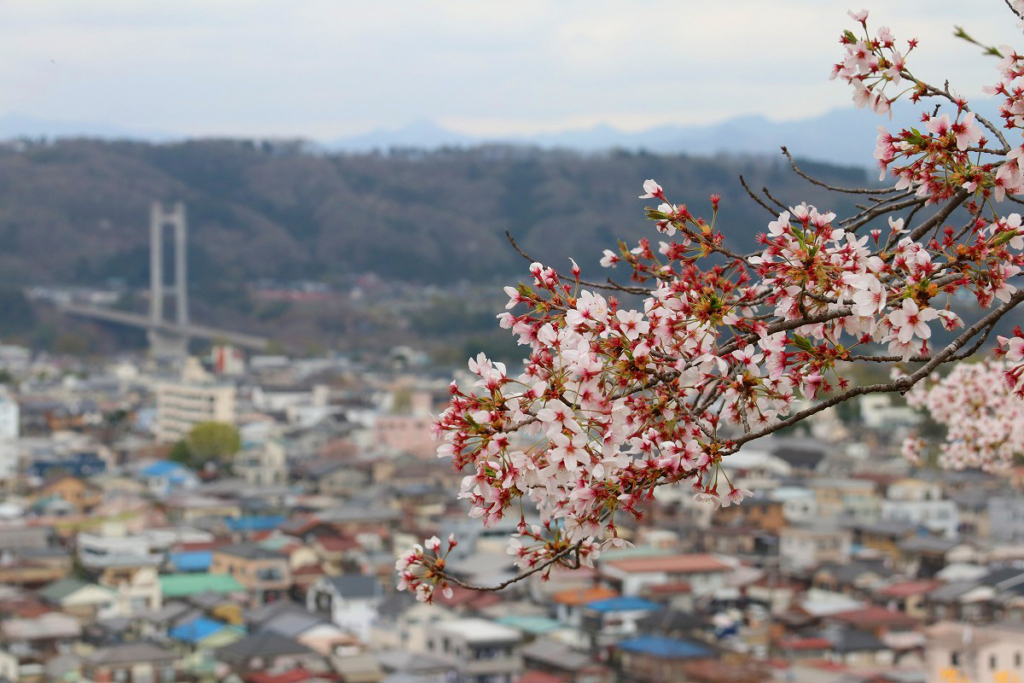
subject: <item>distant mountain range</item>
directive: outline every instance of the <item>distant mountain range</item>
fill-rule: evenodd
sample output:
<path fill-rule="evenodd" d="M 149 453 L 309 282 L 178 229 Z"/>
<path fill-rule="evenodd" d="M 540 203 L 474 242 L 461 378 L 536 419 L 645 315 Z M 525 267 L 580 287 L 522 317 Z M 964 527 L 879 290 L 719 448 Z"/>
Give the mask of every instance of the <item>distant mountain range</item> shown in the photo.
<path fill-rule="evenodd" d="M 313 143 L 326 151 L 359 153 L 396 148 L 417 148 L 433 150 L 445 147 L 465 148 L 494 143 L 593 152 L 615 149 L 671 154 L 685 153 L 693 155 L 737 154 L 776 155 L 784 144 L 796 155 L 809 159 L 845 165 L 874 166 L 873 152 L 879 124 L 895 130 L 916 124 L 920 108 L 898 103 L 893 121 L 865 110 L 839 109 L 801 120 L 772 121 L 762 116 L 746 116 L 706 125 L 666 125 L 638 132 L 629 132 L 604 124 L 588 128 L 518 136 L 473 136 L 449 129 L 429 120 L 418 120 L 400 128 L 380 128 L 366 133 Z M 103 124 L 68 121 L 48 121 L 20 115 L 0 116 L 0 138 L 64 138 L 77 137 L 165 142 L 181 141 L 183 136 L 156 131 L 134 130 Z M 993 119 L 997 117 L 995 102 L 990 100 L 976 103 L 980 113 Z"/>

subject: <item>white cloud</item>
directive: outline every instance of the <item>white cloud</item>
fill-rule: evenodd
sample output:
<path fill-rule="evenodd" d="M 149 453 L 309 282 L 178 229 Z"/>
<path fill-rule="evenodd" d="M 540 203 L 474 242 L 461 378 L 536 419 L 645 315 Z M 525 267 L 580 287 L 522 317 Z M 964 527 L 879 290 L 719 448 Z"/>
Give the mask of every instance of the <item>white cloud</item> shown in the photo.
<path fill-rule="evenodd" d="M 630 129 L 668 123 L 708 122 L 745 114 L 761 114 L 777 119 L 799 118 L 848 104 L 849 94 L 841 84 L 827 81 L 829 65 L 839 57 L 838 32 L 849 26 L 848 3 L 829 0 L 733 0 L 725 4 L 698 0 L 635 0 L 629 3 L 595 0 L 162 0 L 157 2 L 130 0 L 4 0 L 0 7 L 0 110 L 43 118 L 103 122 L 130 128 L 197 134 L 334 136 L 428 117 L 476 133 L 513 133 L 607 123 Z M 919 36 L 922 45 L 910 63 L 929 78 L 948 78 L 966 96 L 976 95 L 995 72 L 977 50 L 951 38 L 953 24 L 962 24 L 975 36 L 1004 44 L 1020 37 L 1000 0 L 981 0 L 969 6 L 950 0 L 891 0 L 872 8 L 872 25 L 888 24 L 899 37 Z"/>

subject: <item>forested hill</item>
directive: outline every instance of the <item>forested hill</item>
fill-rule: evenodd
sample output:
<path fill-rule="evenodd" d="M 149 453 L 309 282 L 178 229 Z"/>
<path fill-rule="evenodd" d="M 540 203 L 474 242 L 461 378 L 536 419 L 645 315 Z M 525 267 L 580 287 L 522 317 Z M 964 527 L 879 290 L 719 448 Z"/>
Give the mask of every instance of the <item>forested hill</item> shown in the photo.
<path fill-rule="evenodd" d="M 843 212 L 852 209 L 848 198 L 827 195 L 792 173 L 784 159 L 708 159 L 621 152 L 593 156 L 507 147 L 483 147 L 470 150 L 329 156 L 304 152 L 300 145 L 221 141 L 196 141 L 172 144 L 72 140 L 46 144 L 7 144 L 0 149 L 0 277 L 6 286 L 36 283 L 101 283 L 114 276 L 135 284 L 146 283 L 149 203 L 155 199 L 186 201 L 189 210 L 192 286 L 200 289 L 213 282 L 303 278 L 339 281 L 346 275 L 369 272 L 415 282 L 494 281 L 523 273 L 524 264 L 503 239 L 507 228 L 534 257 L 563 268 L 570 254 L 585 268 L 596 268 L 602 249 L 614 246 L 617 238 L 652 234 L 637 198 L 644 178 L 656 178 L 677 201 L 687 202 L 694 213 L 709 213 L 708 195 L 716 191 L 723 196 L 719 222 L 735 245 L 749 244 L 771 217 L 744 194 L 736 177 L 742 172 L 754 188 L 767 185 L 780 201 L 791 204 L 803 200 Z M 822 177 L 843 184 L 864 184 L 863 170 L 812 166 Z"/>

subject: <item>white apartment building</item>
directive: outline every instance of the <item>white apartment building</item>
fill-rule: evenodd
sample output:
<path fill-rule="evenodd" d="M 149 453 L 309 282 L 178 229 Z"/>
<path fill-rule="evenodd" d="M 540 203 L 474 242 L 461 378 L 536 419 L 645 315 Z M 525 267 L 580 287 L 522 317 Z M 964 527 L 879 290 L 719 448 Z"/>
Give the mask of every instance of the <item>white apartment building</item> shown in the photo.
<path fill-rule="evenodd" d="M 11 396 L 0 390 L 0 481 L 12 479 L 17 475 L 19 451 L 18 444 L 20 412 L 19 403 Z"/>
<path fill-rule="evenodd" d="M 212 421 L 234 424 L 236 419 L 236 390 L 233 385 L 179 381 L 181 382 L 162 382 L 157 385 L 157 400 L 155 426 L 154 430 L 157 441 L 168 443 L 173 443 L 185 437 L 196 424 Z"/>

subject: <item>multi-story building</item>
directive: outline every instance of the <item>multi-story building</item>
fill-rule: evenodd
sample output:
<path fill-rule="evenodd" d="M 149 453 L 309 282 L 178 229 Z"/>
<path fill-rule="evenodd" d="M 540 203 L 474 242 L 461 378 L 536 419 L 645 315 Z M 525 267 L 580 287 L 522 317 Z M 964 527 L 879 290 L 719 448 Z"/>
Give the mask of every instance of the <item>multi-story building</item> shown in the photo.
<path fill-rule="evenodd" d="M 155 433 L 158 442 L 172 443 L 185 437 L 196 424 L 213 421 L 234 424 L 236 419 L 236 390 L 233 385 L 213 383 L 208 381 L 183 380 L 158 383 L 156 391 L 156 410 Z"/>
<path fill-rule="evenodd" d="M 1024 680 L 1024 629 L 1018 624 L 1008 624 L 981 626 L 951 622 L 940 622 L 928 629 L 925 651 L 926 679 L 927 683 L 942 683 L 946 681 L 978 683 L 994 683 Z"/>
<path fill-rule="evenodd" d="M 269 439 L 260 443 L 254 444 L 248 444 L 234 456 L 234 474 L 250 484 L 267 486 L 287 483 L 288 474 L 285 449 L 280 441 Z"/>
<path fill-rule="evenodd" d="M 1011 543 L 1024 541 L 1024 498 L 1020 497 L 999 496 L 990 498 L 987 503 L 987 510 L 989 533 L 990 537 L 995 541 Z"/>
<path fill-rule="evenodd" d="M 886 500 L 881 503 L 880 517 L 882 521 L 892 521 L 903 522 L 927 529 L 946 538 L 956 538 L 959 530 L 959 514 L 956 502 L 949 500 L 925 500 Z"/>
<path fill-rule="evenodd" d="M 229 574 L 250 593 L 256 605 L 277 600 L 285 596 L 292 583 L 291 571 L 287 555 L 249 543 L 243 543 L 214 548 L 210 569 L 211 574 Z"/>
<path fill-rule="evenodd" d="M 19 404 L 10 396 L 4 392 L 0 391 L 0 482 L 11 480 L 17 475 L 18 467 L 18 446 L 20 411 Z"/>
<path fill-rule="evenodd" d="M 849 562 L 851 550 L 851 535 L 850 531 L 829 523 L 819 523 L 789 526 L 781 530 L 779 552 L 781 566 L 784 570 L 795 571 L 810 569 L 824 562 L 831 562 L 842 564 Z"/>
<path fill-rule="evenodd" d="M 523 638 L 518 630 L 482 619 L 469 618 L 445 621 L 435 624 L 427 637 L 427 653 L 449 662 L 456 671 L 456 683 L 475 683 L 479 681 L 487 681 L 493 683 L 511 683 L 519 678 L 523 671 L 522 659 L 517 649 Z"/>

